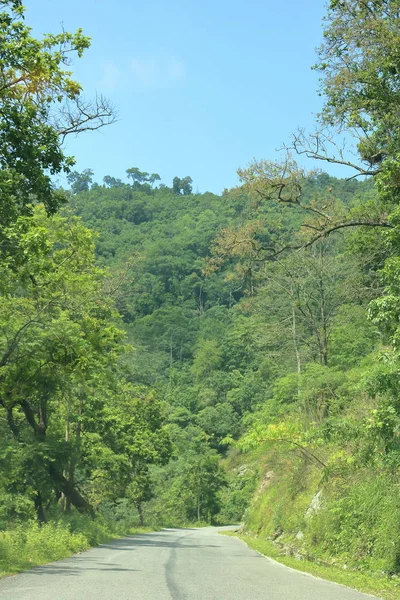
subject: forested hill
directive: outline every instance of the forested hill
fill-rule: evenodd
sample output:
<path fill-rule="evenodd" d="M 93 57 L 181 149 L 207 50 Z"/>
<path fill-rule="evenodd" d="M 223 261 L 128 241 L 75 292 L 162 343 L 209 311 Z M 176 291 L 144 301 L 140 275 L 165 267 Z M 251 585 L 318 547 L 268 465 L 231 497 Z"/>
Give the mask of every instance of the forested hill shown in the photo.
<path fill-rule="evenodd" d="M 99 263 L 110 268 L 118 307 L 134 349 L 127 360 L 131 379 L 153 389 L 165 405 L 167 427 L 174 446 L 174 456 L 166 466 L 151 467 L 151 493 L 144 507 L 146 520 L 171 524 L 214 519 L 241 520 L 268 459 L 249 460 L 230 448 L 230 439 L 238 440 L 272 424 L 289 422 L 288 429 L 298 427 L 298 410 L 302 415 L 303 427 L 331 427 L 331 419 L 345 418 L 347 386 L 351 387 L 355 371 L 377 346 L 380 336 L 366 316 L 366 305 L 377 295 L 376 271 L 381 267 L 382 257 L 378 251 L 380 234 L 337 233 L 300 252 L 284 252 L 271 259 L 267 247 L 282 248 L 300 236 L 308 215 L 300 207 L 284 206 L 277 202 L 259 202 L 243 187 L 221 195 L 184 193 L 171 187 L 117 182 L 72 192 L 69 207 L 97 232 L 96 250 Z M 327 201 L 352 211 L 376 197 L 372 182 L 345 181 L 320 173 L 302 182 L 302 197 L 308 206 Z M 361 266 L 360 249 L 371 258 L 368 270 Z M 263 435 L 254 442 L 257 448 L 264 447 Z M 264 517 L 256 528 L 272 525 Z"/>
<path fill-rule="evenodd" d="M 232 335 L 236 331 L 238 346 L 242 335 L 250 335 L 251 326 L 266 328 L 265 315 L 256 326 L 255 321 L 260 314 L 256 299 L 270 295 L 265 284 L 271 284 L 270 267 L 282 264 L 282 260 L 270 260 L 256 249 L 253 257 L 250 245 L 275 244 L 277 248 L 289 243 L 300 232 L 305 220 L 304 212 L 296 207 L 285 207 L 276 202 L 256 204 L 244 189 L 225 191 L 223 195 L 186 193 L 164 185 L 155 188 L 147 182 L 127 184 L 108 176 L 104 185 L 92 184 L 91 188 L 71 193 L 69 209 L 82 218 L 83 223 L 97 233 L 96 250 L 99 264 L 110 268 L 116 287 L 116 303 L 136 349 L 136 359 L 140 365 L 137 375 L 141 381 L 151 384 L 156 380 L 170 377 L 170 368 L 184 368 L 208 354 L 201 344 L 216 344 L 221 351 L 221 332 Z M 347 207 L 368 202 L 375 194 L 370 181 L 361 182 L 336 179 L 321 173 L 304 182 L 302 191 L 305 201 L 310 203 L 326 197 L 334 198 Z M 345 237 L 338 235 L 335 241 L 324 244 L 324 253 L 331 257 L 346 253 Z M 83 175 L 76 175 L 75 189 L 90 188 Z M 251 372 L 255 369 L 254 360 L 248 363 L 244 360 L 239 369 Z M 225 361 L 228 372 L 236 362 L 233 356 Z M 294 362 L 295 354 L 290 350 L 288 356 Z M 356 262 L 349 257 L 346 261 L 349 265 Z M 354 298 L 356 304 L 362 303 L 362 298 Z M 151 352 L 152 360 L 147 361 L 147 352 Z M 302 276 L 303 265 L 296 276 Z M 286 259 L 293 265 L 293 256 Z M 249 351 L 253 355 L 255 351 L 253 347 Z"/>

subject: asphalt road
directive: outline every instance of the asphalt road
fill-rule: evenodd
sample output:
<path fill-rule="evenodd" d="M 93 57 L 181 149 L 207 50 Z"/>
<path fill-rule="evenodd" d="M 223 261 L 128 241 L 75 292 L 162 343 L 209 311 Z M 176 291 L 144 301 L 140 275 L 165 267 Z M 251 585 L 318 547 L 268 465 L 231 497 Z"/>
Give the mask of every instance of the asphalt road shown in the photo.
<path fill-rule="evenodd" d="M 149 534 L 134 536 L 111 542 L 78 555 L 0 581 L 0 600 L 6 600 L 262 600 L 365 600 L 371 597 L 287 568 L 250 550 L 243 542 L 235 538 L 218 535 L 218 529 L 209 527 L 200 529 L 171 529 Z"/>

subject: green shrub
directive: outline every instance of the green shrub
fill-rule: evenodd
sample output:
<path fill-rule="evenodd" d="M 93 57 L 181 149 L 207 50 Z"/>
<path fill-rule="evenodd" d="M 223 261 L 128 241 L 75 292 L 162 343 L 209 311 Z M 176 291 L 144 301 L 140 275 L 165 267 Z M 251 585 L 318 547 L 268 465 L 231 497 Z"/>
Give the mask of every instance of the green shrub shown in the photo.
<path fill-rule="evenodd" d="M 37 565 L 63 558 L 73 553 L 87 549 L 90 545 L 89 541 L 85 534 L 80 532 L 72 532 L 69 524 L 59 523 L 50 523 L 40 526 L 35 520 L 23 524 L 19 524 L 13 529 L 0 532 L 0 572 L 13 573 Z"/>
<path fill-rule="evenodd" d="M 312 550 L 326 556 L 337 556 L 351 566 L 392 573 L 400 573 L 400 485 L 393 477 L 387 474 L 375 475 L 365 471 L 337 484 L 327 486 L 326 499 L 320 511 L 309 522 L 306 533 L 306 543 Z"/>

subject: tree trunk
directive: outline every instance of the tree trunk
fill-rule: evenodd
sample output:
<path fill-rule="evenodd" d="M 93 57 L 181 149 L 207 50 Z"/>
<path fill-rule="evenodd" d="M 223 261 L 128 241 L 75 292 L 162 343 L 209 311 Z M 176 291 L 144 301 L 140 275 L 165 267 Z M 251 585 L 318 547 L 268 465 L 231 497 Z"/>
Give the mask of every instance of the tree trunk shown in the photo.
<path fill-rule="evenodd" d="M 328 323 L 326 301 L 326 297 L 324 280 L 321 275 L 319 283 L 320 287 L 321 309 L 321 322 L 322 326 L 321 347 L 321 362 L 323 366 L 328 366 Z M 320 250 L 320 253 L 321 269 L 322 267 L 324 257 L 322 248 L 322 246 Z"/>
<path fill-rule="evenodd" d="M 94 509 L 86 499 L 82 496 L 71 482 L 57 469 L 53 463 L 49 463 L 48 467 L 48 471 L 54 485 L 65 497 L 67 502 L 69 502 L 80 512 L 88 515 L 94 517 Z"/>
<path fill-rule="evenodd" d="M 298 398 L 300 395 L 300 387 L 301 365 L 301 358 L 297 342 L 296 316 L 294 303 L 292 305 L 292 331 L 293 343 L 296 357 L 297 367 L 298 382 L 297 387 L 297 392 Z"/>
<path fill-rule="evenodd" d="M 46 523 L 47 521 L 45 515 L 42 499 L 41 494 L 39 491 L 35 493 L 34 502 L 37 518 L 40 524 Z"/>
<path fill-rule="evenodd" d="M 75 489 L 74 484 L 70 482 L 56 466 L 53 462 L 49 461 L 47 468 L 51 480 L 55 489 L 64 495 L 66 499 L 66 502 L 70 502 L 79 512 L 94 516 L 94 510 L 88 501 Z M 46 440 L 46 427 L 36 422 L 35 414 L 31 406 L 27 400 L 21 400 L 19 403 L 26 417 L 27 421 L 32 428 L 34 432 L 36 440 L 40 443 Z"/>
<path fill-rule="evenodd" d="M 77 453 L 70 458 L 70 462 L 68 470 L 67 478 L 71 487 L 74 488 L 75 484 L 75 472 L 78 461 L 77 457 L 80 453 L 81 433 L 81 425 L 79 419 L 76 425 L 75 434 Z M 83 399 L 81 395 L 79 403 L 78 415 L 81 416 L 83 411 Z M 70 514 L 71 508 L 71 500 L 67 498 L 66 501 L 66 512 Z M 68 433 L 69 436 L 69 430 Z"/>
<path fill-rule="evenodd" d="M 68 443 L 70 439 L 70 407 L 68 403 L 67 408 L 66 422 L 65 429 L 65 441 Z M 70 511 L 70 503 L 68 503 L 66 498 L 64 494 L 62 493 L 60 494 L 61 502 L 61 506 L 62 510 L 69 513 Z M 64 470 L 63 474 L 65 477 L 69 477 L 68 476 L 67 470 Z"/>
<path fill-rule="evenodd" d="M 136 503 L 139 519 L 139 524 L 142 528 L 144 525 L 143 508 L 141 502 Z"/>

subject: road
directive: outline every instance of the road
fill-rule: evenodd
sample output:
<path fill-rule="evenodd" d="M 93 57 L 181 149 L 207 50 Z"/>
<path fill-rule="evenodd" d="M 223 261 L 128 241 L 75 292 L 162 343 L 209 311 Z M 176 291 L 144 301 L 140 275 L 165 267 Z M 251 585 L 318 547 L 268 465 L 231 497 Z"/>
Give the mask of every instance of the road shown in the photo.
<path fill-rule="evenodd" d="M 199 529 L 169 529 L 154 533 L 129 537 L 111 542 L 77 555 L 0 581 L 0 600 L 364 600 L 371 597 L 287 568 L 254 552 L 238 539 L 218 534 L 218 529 L 210 527 Z"/>

